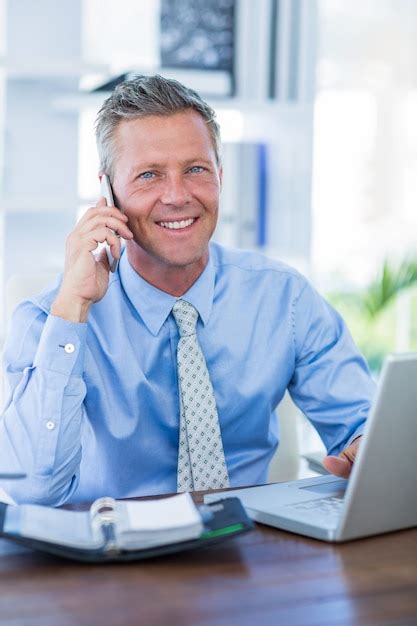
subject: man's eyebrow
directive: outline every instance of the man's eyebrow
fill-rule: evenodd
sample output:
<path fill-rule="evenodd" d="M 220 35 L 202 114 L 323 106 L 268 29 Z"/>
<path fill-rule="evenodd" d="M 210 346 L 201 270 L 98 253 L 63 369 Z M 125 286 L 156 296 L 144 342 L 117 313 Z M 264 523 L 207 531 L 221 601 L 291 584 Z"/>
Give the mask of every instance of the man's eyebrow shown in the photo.
<path fill-rule="evenodd" d="M 212 165 L 212 161 L 197 156 L 197 157 L 189 159 L 188 159 L 182 163 L 185 165 L 188 165 L 192 163 L 200 163 L 208 165 Z"/>
<path fill-rule="evenodd" d="M 162 163 L 149 163 L 146 162 L 138 164 L 132 166 L 129 170 L 129 175 L 131 175 L 136 174 L 140 172 L 144 172 L 148 170 L 155 169 L 162 167 Z"/>
<path fill-rule="evenodd" d="M 129 176 L 133 175 L 150 170 L 154 169 L 158 169 L 164 167 L 164 163 L 160 162 L 159 163 L 155 162 L 144 162 L 132 166 L 129 171 Z M 207 165 L 211 165 L 213 163 L 209 160 L 197 156 L 195 157 L 187 159 L 182 162 L 183 167 L 189 165 L 193 163 L 199 163 Z"/>

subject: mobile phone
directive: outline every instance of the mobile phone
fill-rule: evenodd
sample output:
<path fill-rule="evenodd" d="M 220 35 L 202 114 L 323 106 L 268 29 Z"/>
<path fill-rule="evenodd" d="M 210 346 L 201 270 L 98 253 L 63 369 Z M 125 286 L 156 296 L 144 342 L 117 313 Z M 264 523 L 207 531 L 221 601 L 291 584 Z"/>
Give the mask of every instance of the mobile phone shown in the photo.
<path fill-rule="evenodd" d="M 105 173 L 100 176 L 100 186 L 101 194 L 106 200 L 107 206 L 114 206 L 114 200 L 111 186 L 109 178 Z M 114 258 L 111 252 L 110 245 L 106 242 L 104 242 L 104 248 L 105 248 L 111 272 L 113 273 L 117 271 L 119 259 Z"/>

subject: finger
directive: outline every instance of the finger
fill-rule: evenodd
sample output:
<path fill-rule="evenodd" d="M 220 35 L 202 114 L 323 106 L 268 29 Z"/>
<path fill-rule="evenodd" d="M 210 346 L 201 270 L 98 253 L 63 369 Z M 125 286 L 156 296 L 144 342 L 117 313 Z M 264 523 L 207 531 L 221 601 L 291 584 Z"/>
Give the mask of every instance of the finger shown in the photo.
<path fill-rule="evenodd" d="M 110 272 L 110 266 L 109 259 L 106 248 L 104 247 L 98 251 L 96 250 L 92 251 L 97 263 L 104 265 L 105 269 Z M 120 258 L 120 247 L 118 250 L 115 244 L 114 246 L 110 246 L 112 256 L 117 259 Z"/>
<path fill-rule="evenodd" d="M 119 259 L 121 254 L 121 243 L 120 238 L 117 238 L 116 242 L 110 244 L 110 250 L 112 255 L 114 259 Z"/>
<path fill-rule="evenodd" d="M 99 242 L 94 249 L 89 251 L 95 257 L 96 261 L 104 265 L 106 270 L 110 271 L 110 264 L 108 255 L 106 247 L 98 248 L 99 245 L 105 242 Z M 120 259 L 121 253 L 121 244 L 120 240 L 117 236 L 114 241 L 111 242 L 106 239 L 105 243 L 109 246 L 111 255 L 115 259 Z"/>
<path fill-rule="evenodd" d="M 76 230 L 81 229 L 84 225 L 97 216 L 110 216 L 120 220 L 124 223 L 128 221 L 128 217 L 123 213 L 116 207 L 107 207 L 106 205 L 97 206 L 88 208 L 79 220 L 76 226 Z"/>
<path fill-rule="evenodd" d="M 343 450 L 339 456 L 347 458 L 353 465 L 353 461 L 354 462 L 357 455 L 360 443 L 361 437 L 360 435 L 359 437 L 354 440 L 348 447 Z"/>
<path fill-rule="evenodd" d="M 96 257 L 96 261 L 104 266 L 107 271 L 110 272 L 110 266 L 106 250 L 104 247 L 98 254 Z"/>
<path fill-rule="evenodd" d="M 77 250 L 73 251 L 80 253 L 83 251 L 93 252 L 97 249 L 98 244 L 106 242 L 111 246 L 114 245 L 119 248 L 120 244 L 120 238 L 111 230 L 105 227 L 101 228 L 98 228 L 91 232 L 86 233 L 83 237 L 80 237 L 78 243 Z"/>
<path fill-rule="evenodd" d="M 124 221 L 123 223 L 120 219 L 107 215 L 96 215 L 82 225 L 79 229 L 80 236 L 96 230 L 101 227 L 106 227 L 110 229 L 126 239 L 130 239 L 133 238 L 133 234 L 128 227 Z"/>
<path fill-rule="evenodd" d="M 105 206 L 107 205 L 102 206 L 90 207 L 84 214 L 88 219 L 97 215 L 109 215 L 117 218 L 125 222 L 128 218 L 118 207 L 112 206 Z"/>
<path fill-rule="evenodd" d="M 97 208 L 102 207 L 106 207 L 107 205 L 107 201 L 105 197 L 104 196 L 100 196 L 96 204 L 96 206 Z"/>
<path fill-rule="evenodd" d="M 114 243 L 120 239 L 111 229 L 109 229 L 104 226 L 82 233 L 74 231 L 67 237 L 67 253 L 69 253 L 73 256 L 82 254 L 84 252 L 91 252 L 95 250 L 98 244 L 106 242 Z"/>
<path fill-rule="evenodd" d="M 328 456 L 323 459 L 323 464 L 327 471 L 335 475 L 340 477 L 347 478 L 350 476 L 352 465 L 347 459 L 339 457 L 333 456 Z"/>

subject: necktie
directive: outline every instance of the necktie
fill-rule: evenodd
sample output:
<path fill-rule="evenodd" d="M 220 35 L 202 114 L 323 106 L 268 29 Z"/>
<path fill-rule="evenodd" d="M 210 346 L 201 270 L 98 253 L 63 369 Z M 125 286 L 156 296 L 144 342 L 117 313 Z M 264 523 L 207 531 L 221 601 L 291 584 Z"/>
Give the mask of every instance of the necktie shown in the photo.
<path fill-rule="evenodd" d="M 177 486 L 178 491 L 203 490 L 230 486 L 224 454 L 215 397 L 204 357 L 197 339 L 196 328 L 198 313 L 192 305 L 180 299 L 175 304 L 172 310 L 180 335 L 177 350 L 177 358 L 180 406 L 180 429 L 178 463 Z"/>

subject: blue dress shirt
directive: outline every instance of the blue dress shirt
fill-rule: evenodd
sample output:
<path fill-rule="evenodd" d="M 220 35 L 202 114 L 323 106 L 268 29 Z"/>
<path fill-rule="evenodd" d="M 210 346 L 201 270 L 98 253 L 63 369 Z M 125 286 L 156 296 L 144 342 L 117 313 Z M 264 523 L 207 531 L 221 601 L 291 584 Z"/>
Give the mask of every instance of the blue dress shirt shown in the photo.
<path fill-rule="evenodd" d="M 124 252 L 118 272 L 110 277 L 109 289 L 101 301 L 92 306 L 87 323 L 71 323 L 49 313 L 60 283 L 17 307 L 3 357 L 9 392 L 0 426 L 0 452 L 4 467 L 24 468 L 28 479 L 3 484 L 18 501 L 56 505 L 108 495 L 119 498 L 175 492 L 179 433 L 179 404 L 176 357 L 179 333 L 171 311 L 176 298 L 150 285 L 132 269 Z M 361 432 L 375 388 L 365 362 L 355 346 L 342 319 L 296 270 L 253 252 L 230 250 L 211 242 L 208 266 L 183 297 L 199 311 L 197 332 L 215 392 L 226 460 L 232 487 L 266 482 L 268 465 L 280 439 L 275 411 L 287 387 L 296 403 L 316 427 L 329 452 L 336 454 Z"/>

